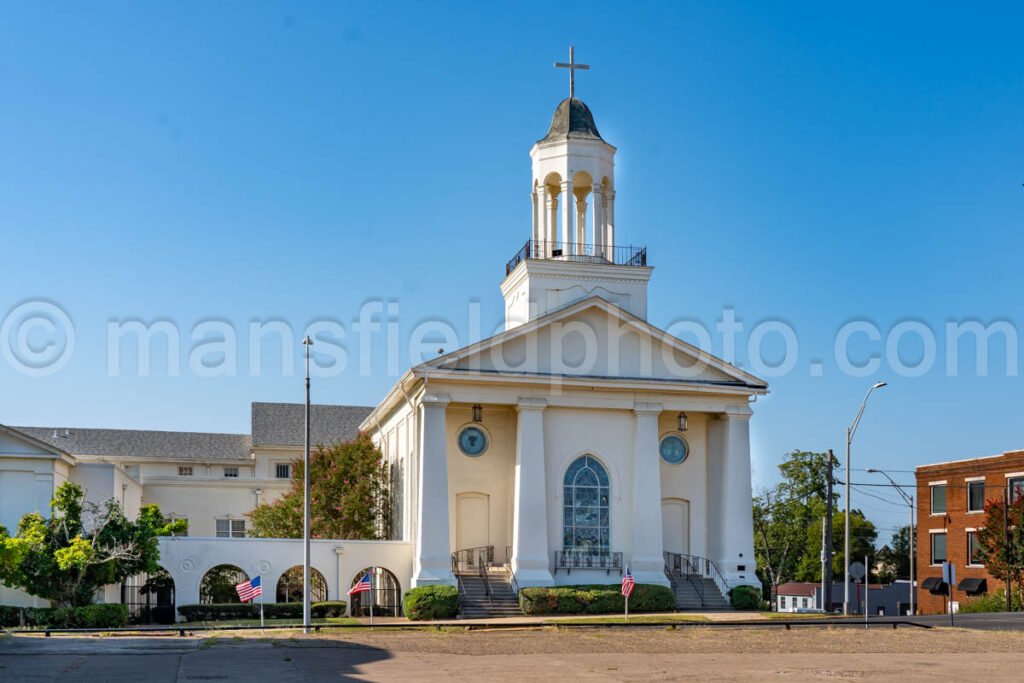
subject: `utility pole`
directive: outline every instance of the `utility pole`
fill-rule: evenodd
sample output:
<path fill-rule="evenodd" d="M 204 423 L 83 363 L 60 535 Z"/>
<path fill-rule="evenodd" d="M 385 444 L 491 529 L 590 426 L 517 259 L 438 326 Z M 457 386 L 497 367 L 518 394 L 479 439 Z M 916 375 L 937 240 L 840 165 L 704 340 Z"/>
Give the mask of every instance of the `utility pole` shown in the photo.
<path fill-rule="evenodd" d="M 825 555 L 826 522 L 827 517 L 822 517 L 822 534 L 821 543 L 822 543 L 820 556 L 821 564 L 821 598 L 819 604 L 823 612 L 825 611 L 826 597 L 826 582 L 827 578 Z"/>
<path fill-rule="evenodd" d="M 826 607 L 827 612 L 832 613 L 832 584 L 833 534 L 833 508 L 834 504 L 833 491 L 834 480 L 833 467 L 834 457 L 832 449 L 828 450 L 828 468 L 826 510 L 825 539 L 824 543 L 825 565 L 827 576 L 827 598 L 823 596 L 823 603 Z"/>

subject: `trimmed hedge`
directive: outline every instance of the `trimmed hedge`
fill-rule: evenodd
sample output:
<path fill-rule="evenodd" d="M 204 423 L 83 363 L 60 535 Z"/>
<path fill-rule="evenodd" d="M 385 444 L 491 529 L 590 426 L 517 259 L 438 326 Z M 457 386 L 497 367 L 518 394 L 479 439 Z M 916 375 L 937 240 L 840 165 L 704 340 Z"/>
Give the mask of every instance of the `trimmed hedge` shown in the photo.
<path fill-rule="evenodd" d="M 122 604 L 95 604 L 81 607 L 69 607 L 47 608 L 0 606 L 0 627 L 17 627 L 23 625 L 27 627 L 60 629 L 69 628 L 116 628 L 125 626 L 128 619 L 128 607 Z"/>
<path fill-rule="evenodd" d="M 763 610 L 767 608 L 766 602 L 762 599 L 762 592 L 758 588 L 746 585 L 741 585 L 735 587 L 729 591 L 729 597 L 731 606 L 737 610 Z"/>
<path fill-rule="evenodd" d="M 519 593 L 520 607 L 525 615 L 573 614 L 609 614 L 624 612 L 625 602 L 619 584 L 599 584 L 555 587 L 538 587 L 521 589 Z M 675 607 L 675 598 L 673 592 L 667 587 L 649 584 L 636 584 L 629 601 L 630 613 L 672 611 Z"/>
<path fill-rule="evenodd" d="M 232 603 L 185 605 L 178 607 L 178 611 L 186 621 L 192 622 L 255 619 L 260 619 L 260 602 Z M 263 603 L 264 617 L 268 619 L 303 619 L 303 606 L 301 602 L 291 602 L 289 603 Z M 340 617 L 345 615 L 347 603 L 343 601 L 328 601 L 315 603 L 311 607 L 312 618 Z"/>
<path fill-rule="evenodd" d="M 457 588 L 452 586 L 439 585 L 435 586 L 424 586 L 411 589 L 405 595 L 403 599 L 403 607 L 405 616 L 411 620 L 429 620 L 453 618 L 457 615 L 459 598 Z"/>

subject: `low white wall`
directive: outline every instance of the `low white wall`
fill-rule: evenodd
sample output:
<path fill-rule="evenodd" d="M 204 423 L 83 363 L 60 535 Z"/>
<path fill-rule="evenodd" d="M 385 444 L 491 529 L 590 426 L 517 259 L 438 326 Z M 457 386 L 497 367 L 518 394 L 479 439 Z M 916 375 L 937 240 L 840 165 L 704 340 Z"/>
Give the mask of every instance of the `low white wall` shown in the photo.
<path fill-rule="evenodd" d="M 222 564 L 236 565 L 251 577 L 261 576 L 265 601 L 274 601 L 277 582 L 283 573 L 294 566 L 303 564 L 303 543 L 301 539 L 268 539 L 252 538 L 234 539 L 191 537 L 169 537 L 159 539 L 160 563 L 171 575 L 175 584 L 175 601 L 177 606 L 199 603 L 199 591 L 202 578 L 209 569 Z M 409 590 L 413 564 L 413 543 L 403 541 L 315 540 L 311 544 L 311 566 L 323 575 L 328 585 L 328 599 L 348 601 L 347 592 L 355 575 L 369 567 L 382 567 L 395 574 L 403 594 Z"/>

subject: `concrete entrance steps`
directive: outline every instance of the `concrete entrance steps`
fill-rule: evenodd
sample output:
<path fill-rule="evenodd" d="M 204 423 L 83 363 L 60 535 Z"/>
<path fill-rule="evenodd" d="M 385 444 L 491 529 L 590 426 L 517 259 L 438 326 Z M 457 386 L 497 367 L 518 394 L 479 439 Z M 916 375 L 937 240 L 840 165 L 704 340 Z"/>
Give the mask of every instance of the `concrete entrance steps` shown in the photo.
<path fill-rule="evenodd" d="M 475 572 L 459 572 L 459 581 L 461 589 L 462 607 L 460 618 L 465 619 L 499 618 L 506 617 L 522 617 L 517 598 L 512 588 L 509 573 L 502 567 L 490 567 L 487 571 L 487 577 L 492 594 L 488 597 L 484 580 Z"/>

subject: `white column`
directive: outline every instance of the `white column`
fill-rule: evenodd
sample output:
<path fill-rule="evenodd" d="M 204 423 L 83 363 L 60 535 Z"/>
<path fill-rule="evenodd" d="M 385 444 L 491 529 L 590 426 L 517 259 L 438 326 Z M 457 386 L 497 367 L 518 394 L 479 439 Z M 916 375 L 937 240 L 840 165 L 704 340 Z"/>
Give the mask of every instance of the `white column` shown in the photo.
<path fill-rule="evenodd" d="M 575 253 L 581 255 L 585 255 L 585 250 L 583 245 L 587 244 L 586 233 L 586 216 L 587 202 L 583 199 L 578 198 L 576 202 L 576 239 L 577 247 Z"/>
<path fill-rule="evenodd" d="M 749 430 L 749 420 L 752 412 L 748 406 L 737 406 L 720 415 L 713 426 L 710 457 L 715 461 L 709 472 L 709 495 L 718 497 L 709 507 L 709 514 L 718 517 L 714 526 L 717 537 L 714 544 L 709 543 L 715 550 L 711 557 L 730 585 L 748 584 L 759 585 L 755 573 L 756 568 L 753 544 L 752 493 Z"/>
<path fill-rule="evenodd" d="M 532 214 L 533 221 L 532 222 L 532 235 L 531 239 L 535 242 L 541 239 L 540 237 L 541 227 L 540 217 L 543 212 L 539 210 L 538 199 L 538 190 L 536 189 L 531 193 L 532 209 L 533 213 Z"/>
<path fill-rule="evenodd" d="M 615 246 L 615 222 L 614 205 L 615 193 L 612 189 L 605 193 L 606 199 L 605 226 L 606 224 L 606 243 L 610 251 Z"/>
<path fill-rule="evenodd" d="M 546 256 L 550 258 L 558 240 L 558 214 L 559 200 L 558 196 L 548 193 L 549 201 L 548 222 L 547 229 L 548 235 L 546 239 L 548 243 Z"/>
<path fill-rule="evenodd" d="M 541 586 L 552 586 L 554 582 L 550 569 L 548 534 L 547 491 L 545 481 L 544 422 L 545 399 L 521 398 L 518 403 L 514 504 L 512 567 L 520 587 Z"/>
<path fill-rule="evenodd" d="M 595 256 L 606 257 L 606 241 L 604 221 L 604 205 L 603 190 L 601 185 L 595 184 L 592 191 L 592 238 L 595 245 Z"/>
<path fill-rule="evenodd" d="M 418 520 L 412 585 L 454 584 L 455 580 L 451 570 L 451 553 L 449 521 L 448 471 L 446 445 L 446 422 L 445 415 L 449 397 L 443 394 L 426 394 L 421 400 L 421 449 L 421 466 L 419 470 L 419 497 Z"/>
<path fill-rule="evenodd" d="M 548 254 L 544 243 L 548 240 L 548 228 L 550 212 L 546 187 L 540 184 L 535 191 L 535 205 L 537 213 L 537 222 L 536 239 L 542 243 L 538 247 L 538 251 L 537 255 L 542 258 L 546 258 Z"/>
<path fill-rule="evenodd" d="M 564 181 L 561 186 L 562 194 L 562 244 L 563 254 L 567 256 L 575 253 L 574 248 L 574 234 L 575 236 L 574 223 L 575 214 L 574 207 L 574 189 L 572 181 Z"/>
<path fill-rule="evenodd" d="M 669 585 L 669 581 L 664 572 L 659 448 L 658 417 L 662 409 L 661 403 L 638 403 L 634 407 L 635 420 L 632 477 L 633 483 L 632 536 L 632 548 L 628 564 L 636 582 Z"/>

